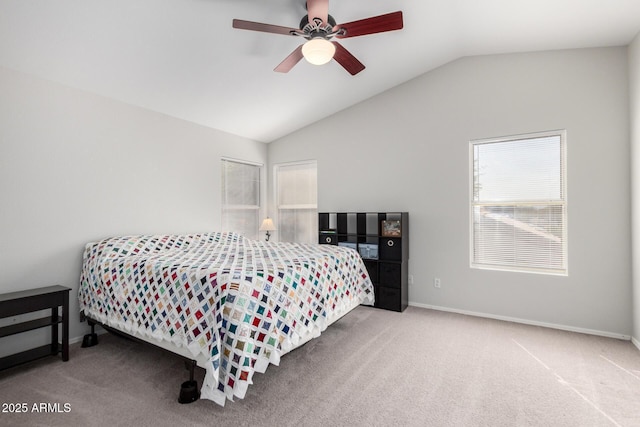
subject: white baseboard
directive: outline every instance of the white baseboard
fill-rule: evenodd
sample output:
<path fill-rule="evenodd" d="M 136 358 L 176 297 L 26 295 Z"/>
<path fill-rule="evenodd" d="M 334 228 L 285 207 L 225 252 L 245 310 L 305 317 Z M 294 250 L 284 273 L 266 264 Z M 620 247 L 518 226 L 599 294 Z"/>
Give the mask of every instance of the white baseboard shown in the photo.
<path fill-rule="evenodd" d="M 632 335 L 631 340 L 631 341 L 635 346 L 639 351 L 640 349 L 640 341 L 639 341 L 634 337 Z"/>
<path fill-rule="evenodd" d="M 431 305 L 412 302 L 408 302 L 410 306 L 418 307 L 440 311 L 451 312 L 466 315 L 485 318 L 524 324 L 549 328 L 586 334 L 618 339 L 627 341 L 631 340 L 638 349 L 640 349 L 640 342 L 628 335 L 609 332 L 569 326 L 549 323 L 530 320 L 510 317 L 470 311 L 451 308 Z"/>

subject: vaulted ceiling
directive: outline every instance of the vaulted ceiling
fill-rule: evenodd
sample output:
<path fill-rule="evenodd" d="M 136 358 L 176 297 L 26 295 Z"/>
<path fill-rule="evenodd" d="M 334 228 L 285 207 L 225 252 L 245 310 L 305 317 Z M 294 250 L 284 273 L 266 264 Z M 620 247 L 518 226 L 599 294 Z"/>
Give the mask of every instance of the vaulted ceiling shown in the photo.
<path fill-rule="evenodd" d="M 464 56 L 516 52 L 627 45 L 640 30 L 640 0 L 329 0 L 329 13 L 340 23 L 402 10 L 404 17 L 404 30 L 344 39 L 340 43 L 367 67 L 354 77 L 334 61 L 322 66 L 315 66 L 302 61 L 287 74 L 277 73 L 272 70 L 304 40 L 296 37 L 233 29 L 231 23 L 235 18 L 296 28 L 305 13 L 305 0 L 1 0 L 0 5 L 0 66 L 12 69 L 258 141 L 269 142 L 453 60 Z"/>

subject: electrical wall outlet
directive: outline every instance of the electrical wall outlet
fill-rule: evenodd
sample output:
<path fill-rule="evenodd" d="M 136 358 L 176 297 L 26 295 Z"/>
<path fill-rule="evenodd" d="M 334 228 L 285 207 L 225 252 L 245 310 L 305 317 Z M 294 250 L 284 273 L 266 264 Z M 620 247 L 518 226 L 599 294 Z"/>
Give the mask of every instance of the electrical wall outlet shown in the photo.
<path fill-rule="evenodd" d="M 434 278 L 434 287 L 437 288 L 441 288 L 441 282 L 440 278 L 436 278 L 438 277 Z"/>

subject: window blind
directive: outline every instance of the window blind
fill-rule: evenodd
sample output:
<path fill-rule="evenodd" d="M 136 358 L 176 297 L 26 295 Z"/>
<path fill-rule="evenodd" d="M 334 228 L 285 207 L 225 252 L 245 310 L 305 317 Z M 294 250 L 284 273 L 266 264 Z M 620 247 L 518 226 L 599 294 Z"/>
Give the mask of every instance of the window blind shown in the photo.
<path fill-rule="evenodd" d="M 278 231 L 280 240 L 301 243 L 317 243 L 317 168 L 316 161 L 276 165 L 276 194 L 278 214 Z"/>
<path fill-rule="evenodd" d="M 567 274 L 565 151 L 564 131 L 471 142 L 471 243 L 471 267 L 560 274 Z"/>
<path fill-rule="evenodd" d="M 249 238 L 257 238 L 260 218 L 260 166 L 253 164 L 223 159 L 221 163 L 222 175 L 222 230 L 237 232 Z"/>

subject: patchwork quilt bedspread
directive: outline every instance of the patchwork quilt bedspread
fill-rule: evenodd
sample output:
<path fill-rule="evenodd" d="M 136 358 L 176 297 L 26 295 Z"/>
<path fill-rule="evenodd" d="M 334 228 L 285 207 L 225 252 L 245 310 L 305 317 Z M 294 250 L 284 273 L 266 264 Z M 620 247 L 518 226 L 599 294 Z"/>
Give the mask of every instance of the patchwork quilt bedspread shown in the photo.
<path fill-rule="evenodd" d="M 227 399 L 243 398 L 255 372 L 264 372 L 270 363 L 278 364 L 281 356 L 299 343 L 318 336 L 330 322 L 358 304 L 374 304 L 373 288 L 362 260 L 356 251 L 338 246 L 273 243 L 247 239 L 235 233 L 204 233 L 185 235 L 147 235 L 110 238 L 86 245 L 80 281 L 79 296 L 80 309 L 87 315 L 109 326 L 140 336 L 158 340 L 167 340 L 179 347 L 186 347 L 195 356 L 204 356 L 207 361 L 205 378 L 200 395 L 223 406 Z"/>

